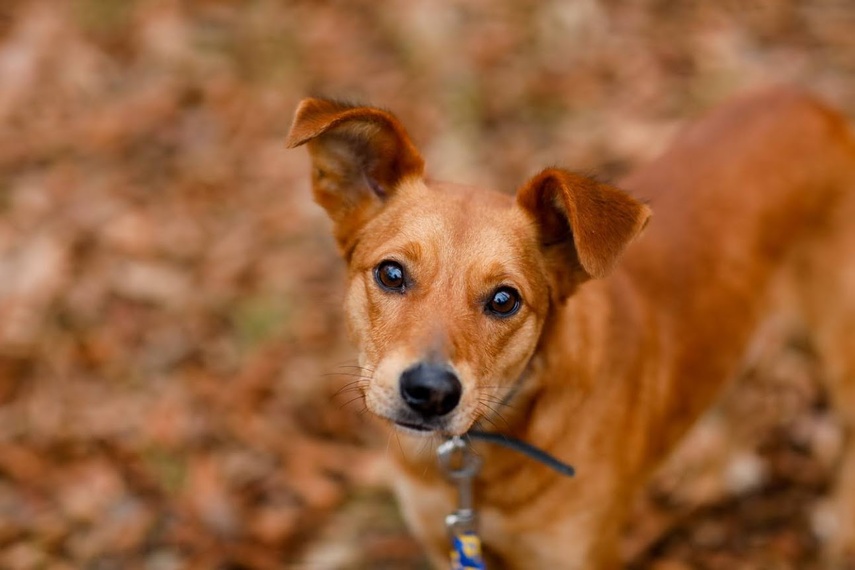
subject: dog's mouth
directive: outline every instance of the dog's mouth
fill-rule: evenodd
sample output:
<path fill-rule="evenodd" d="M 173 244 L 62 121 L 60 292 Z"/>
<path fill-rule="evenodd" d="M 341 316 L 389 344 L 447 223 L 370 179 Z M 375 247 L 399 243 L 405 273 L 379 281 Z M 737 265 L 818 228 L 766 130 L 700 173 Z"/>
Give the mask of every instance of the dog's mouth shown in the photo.
<path fill-rule="evenodd" d="M 396 421 L 395 424 L 408 429 L 412 429 L 418 431 L 433 431 L 434 428 L 430 427 L 426 425 L 408 422 L 400 421 Z"/>
<path fill-rule="evenodd" d="M 434 415 L 428 416 L 416 413 L 402 406 L 398 406 L 391 410 L 385 409 L 376 410 L 369 401 L 368 406 L 369 410 L 381 419 L 390 424 L 396 430 L 403 434 L 420 437 L 425 437 L 437 435 L 460 435 L 466 432 L 472 425 L 478 421 L 479 417 L 472 418 L 463 410 L 456 409 L 452 412 L 439 416 Z"/>
<path fill-rule="evenodd" d="M 432 434 L 440 430 L 435 426 L 428 425 L 426 424 L 407 421 L 393 420 L 392 422 L 395 427 L 404 432 L 412 435 L 425 436 Z"/>

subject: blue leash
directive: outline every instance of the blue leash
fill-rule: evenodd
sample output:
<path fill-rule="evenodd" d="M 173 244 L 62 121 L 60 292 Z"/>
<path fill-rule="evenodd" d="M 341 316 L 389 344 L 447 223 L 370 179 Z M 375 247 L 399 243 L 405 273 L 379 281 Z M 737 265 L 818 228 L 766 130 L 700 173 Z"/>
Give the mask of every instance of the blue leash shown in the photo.
<path fill-rule="evenodd" d="M 467 531 L 452 535 L 451 570 L 486 570 L 482 556 L 481 543 L 480 539 L 474 531 Z"/>

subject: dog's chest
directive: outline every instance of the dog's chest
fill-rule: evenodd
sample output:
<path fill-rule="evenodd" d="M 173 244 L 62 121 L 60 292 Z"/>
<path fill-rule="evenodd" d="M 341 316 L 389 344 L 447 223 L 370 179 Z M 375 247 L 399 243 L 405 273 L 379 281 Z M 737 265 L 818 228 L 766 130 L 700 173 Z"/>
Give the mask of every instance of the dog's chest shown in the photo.
<path fill-rule="evenodd" d="M 488 507 L 481 508 L 479 521 L 480 531 L 486 552 L 493 563 L 490 568 L 501 568 L 511 570 L 534 568 L 550 568 L 583 569 L 590 554 L 587 550 L 591 543 L 587 538 L 591 528 L 582 517 L 569 516 L 556 520 L 544 515 L 541 519 L 536 512 L 516 513 L 508 513 Z"/>
<path fill-rule="evenodd" d="M 565 516 L 556 518 L 555 509 L 546 504 L 532 505 L 521 511 L 511 512 L 482 504 L 477 507 L 479 531 L 489 568 L 511 570 L 533 568 L 584 568 L 589 553 L 584 549 L 591 543 L 586 538 L 590 528 L 585 519 L 565 512 Z M 447 566 L 448 538 L 444 524 L 445 517 L 456 509 L 457 505 L 453 486 L 442 481 L 425 482 L 398 471 L 393 479 L 394 488 L 407 523 L 417 537 L 428 546 L 434 565 L 441 568 Z M 556 550 L 556 544 L 562 547 Z"/>

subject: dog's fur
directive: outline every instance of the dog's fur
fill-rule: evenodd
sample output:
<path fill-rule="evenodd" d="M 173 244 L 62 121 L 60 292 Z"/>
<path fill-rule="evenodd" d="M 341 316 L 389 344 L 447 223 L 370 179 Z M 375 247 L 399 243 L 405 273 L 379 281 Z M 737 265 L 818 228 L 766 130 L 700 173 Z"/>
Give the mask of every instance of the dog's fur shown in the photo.
<path fill-rule="evenodd" d="M 425 176 L 423 160 L 399 122 L 389 112 L 311 98 L 299 105 L 288 145 L 307 144 L 313 161 L 313 194 L 333 220 L 335 236 L 348 266 L 346 317 L 368 377 L 360 385 L 369 410 L 393 424 L 416 421 L 401 396 L 401 373 L 419 362 L 443 367 L 459 379 L 463 394 L 451 412 L 416 422 L 435 432 L 462 434 L 474 425 L 524 439 L 577 466 L 578 478 L 570 480 L 501 447 L 477 445 L 485 464 L 475 487 L 482 536 L 492 568 L 613 568 L 619 565 L 616 543 L 634 492 L 739 369 L 753 334 L 771 316 L 788 315 L 808 328 L 824 361 L 831 399 L 850 430 L 855 419 L 855 148 L 844 118 L 810 97 L 790 90 L 778 90 L 730 102 L 686 130 L 665 155 L 624 180 L 618 189 L 560 169 L 547 169 L 523 185 L 514 197 L 485 189 L 435 181 Z M 455 508 L 454 492 L 435 467 L 434 447 L 408 427 L 394 425 L 401 433 L 395 487 L 410 526 L 428 548 L 437 567 L 446 565 L 447 539 L 442 519 Z M 852 562 L 855 543 L 855 442 L 848 438 L 839 476 L 836 532 L 827 547 L 830 569 Z M 523 298 L 518 312 L 502 319 L 483 308 L 500 285 L 514 287 Z M 376 283 L 375 269 L 383 259 L 399 262 L 408 275 L 404 292 L 389 292 Z"/>

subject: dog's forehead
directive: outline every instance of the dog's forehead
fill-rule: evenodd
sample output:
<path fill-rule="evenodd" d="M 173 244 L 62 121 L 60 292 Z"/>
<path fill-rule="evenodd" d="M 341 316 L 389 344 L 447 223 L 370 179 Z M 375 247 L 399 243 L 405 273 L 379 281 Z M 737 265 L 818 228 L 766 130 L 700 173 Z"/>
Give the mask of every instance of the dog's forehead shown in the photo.
<path fill-rule="evenodd" d="M 405 240 L 442 245 L 455 255 L 465 251 L 481 253 L 484 257 L 503 256 L 510 254 L 533 237 L 529 221 L 516 206 L 512 196 L 479 188 L 449 183 L 433 183 L 413 182 L 402 187 L 390 205 L 387 214 L 394 222 L 388 238 L 395 241 Z"/>
<path fill-rule="evenodd" d="M 506 232 L 518 224 L 518 209 L 514 207 L 515 202 L 512 196 L 478 187 L 444 182 L 411 183 L 402 194 L 402 202 L 408 202 L 422 213 L 431 214 L 436 222 L 458 232 L 479 232 L 503 224 Z"/>
<path fill-rule="evenodd" d="M 440 283 L 445 286 L 465 284 L 464 290 L 480 294 L 499 283 L 509 284 L 519 289 L 525 298 L 533 298 L 543 293 L 541 285 L 542 265 L 538 256 L 525 253 L 540 250 L 534 222 L 515 203 L 514 197 L 480 189 L 447 184 L 426 185 L 420 182 L 399 189 L 381 212 L 364 227 L 350 264 L 352 270 L 358 272 L 370 270 L 384 259 L 392 259 L 405 264 L 410 272 L 423 282 Z"/>

